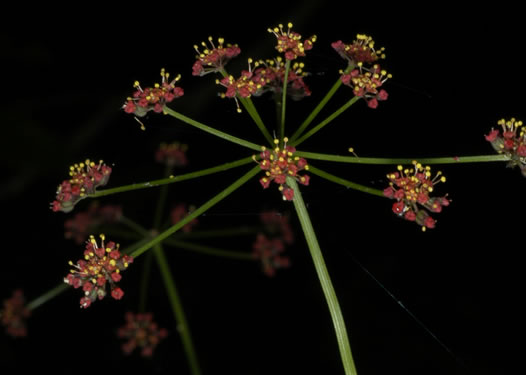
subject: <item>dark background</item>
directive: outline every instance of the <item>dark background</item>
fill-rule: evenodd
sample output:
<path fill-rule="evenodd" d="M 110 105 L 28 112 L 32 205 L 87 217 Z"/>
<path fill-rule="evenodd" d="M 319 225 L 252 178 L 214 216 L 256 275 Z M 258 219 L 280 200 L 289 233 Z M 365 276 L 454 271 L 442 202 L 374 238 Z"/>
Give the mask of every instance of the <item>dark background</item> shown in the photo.
<path fill-rule="evenodd" d="M 63 222 L 69 215 L 49 211 L 48 206 L 69 165 L 89 157 L 115 164 L 109 187 L 162 177 L 162 168 L 152 159 L 159 142 L 177 140 L 189 144 L 190 165 L 181 174 L 251 155 L 251 151 L 224 142 L 168 117 L 148 116 L 146 131 L 119 109 L 137 79 L 146 86 L 157 81 L 160 67 L 183 75 L 184 97 L 174 102 L 174 108 L 198 120 L 259 144 L 262 138 L 246 114 L 236 115 L 234 102 L 218 99 L 213 77 L 192 78 L 193 46 L 213 34 L 239 44 L 243 54 L 227 67 L 234 73 L 245 67 L 246 58 L 272 57 L 275 39 L 265 29 L 290 20 L 304 37 L 316 33 L 319 39 L 305 61 L 313 96 L 288 106 L 287 125 L 298 124 L 334 82 L 344 63 L 329 46 L 334 40 L 352 41 L 357 33 L 369 34 L 388 51 L 384 65 L 395 77 L 386 85 L 390 98 L 373 111 L 361 102 L 302 146 L 302 150 L 344 154 L 350 145 L 362 156 L 415 157 L 489 154 L 493 151 L 483 137 L 501 117 L 524 119 L 524 65 L 521 53 L 525 38 L 519 10 L 502 4 L 461 10 L 451 5 L 388 8 L 363 2 L 352 5 L 316 1 L 304 3 L 193 4 L 189 12 L 159 4 L 125 8 L 111 15 L 106 9 L 46 9 L 46 13 L 8 12 L 0 34 L 2 76 L 0 165 L 3 175 L 0 187 L 4 221 L 2 232 L 3 253 L 0 298 L 7 298 L 14 288 L 23 288 L 29 301 L 59 283 L 68 271 L 67 260 L 79 258 L 82 248 L 63 238 Z M 359 373 L 494 374 L 509 366 L 523 324 L 517 311 L 522 295 L 522 254 L 524 237 L 525 181 L 518 170 L 506 169 L 502 162 L 443 166 L 448 182 L 436 188 L 439 194 L 449 193 L 453 202 L 438 218 L 437 228 L 424 233 L 415 225 L 395 218 L 389 201 L 334 185 L 313 176 L 310 187 L 302 189 L 344 313 Z M 297 220 L 291 217 L 297 240 L 289 252 L 293 266 L 268 280 L 255 264 L 209 257 L 177 251 L 169 255 L 187 314 L 204 374 L 343 373 L 330 318 Z M 181 345 L 157 270 L 153 274 L 150 302 L 159 323 L 173 332 L 150 360 L 122 357 L 114 333 L 126 310 L 135 310 L 142 258 L 125 274 L 122 283 L 126 296 L 121 302 L 106 299 L 85 310 L 78 310 L 79 291 L 68 292 L 34 311 L 27 340 L 0 336 L 0 369 L 22 369 L 35 365 L 61 373 L 86 372 L 96 369 L 143 369 L 156 373 L 188 373 Z M 212 209 L 200 222 L 201 228 L 219 228 L 257 222 L 262 207 L 294 212 L 291 204 L 281 202 L 276 189 L 262 190 L 255 179 Z M 199 205 L 220 191 L 248 167 L 171 186 L 171 200 Z M 122 204 L 125 214 L 148 227 L 152 221 L 157 189 L 106 197 L 100 202 Z M 316 166 L 353 181 L 382 189 L 392 168 L 313 162 Z M 452 357 L 359 267 L 354 256 L 455 353 Z M 255 102 L 269 125 L 275 117 L 270 99 L 264 96 Z M 250 251 L 253 237 L 218 243 L 221 247 Z M 326 115 L 346 101 L 350 92 L 344 87 L 327 107 Z"/>

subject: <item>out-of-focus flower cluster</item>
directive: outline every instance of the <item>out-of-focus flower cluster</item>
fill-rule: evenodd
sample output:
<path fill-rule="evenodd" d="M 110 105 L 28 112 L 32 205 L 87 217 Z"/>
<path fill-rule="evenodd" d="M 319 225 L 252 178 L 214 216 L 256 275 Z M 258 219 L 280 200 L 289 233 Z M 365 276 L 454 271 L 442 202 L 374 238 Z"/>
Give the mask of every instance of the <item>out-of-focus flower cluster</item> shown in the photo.
<path fill-rule="evenodd" d="M 134 87 L 136 90 L 131 97 L 128 97 L 126 102 L 123 106 L 124 111 L 139 117 L 145 116 L 149 111 L 153 111 L 157 113 L 161 113 L 165 105 L 184 95 L 184 90 L 180 87 L 176 86 L 175 83 L 180 80 L 180 75 L 169 81 L 170 74 L 165 71 L 165 69 L 161 69 L 161 73 L 162 80 L 160 84 L 156 83 L 153 87 L 149 87 L 142 89 L 139 82 L 135 80 Z"/>
<path fill-rule="evenodd" d="M 279 141 L 275 139 L 276 148 L 270 150 L 263 146 L 260 155 L 262 161 L 258 162 L 261 169 L 265 171 L 265 176 L 259 180 L 264 189 L 269 187 L 271 182 L 278 184 L 284 200 L 292 201 L 294 197 L 294 191 L 286 183 L 286 178 L 289 177 L 293 178 L 303 185 L 309 185 L 310 176 L 306 174 L 300 175 L 299 172 L 303 170 L 308 170 L 308 165 L 306 159 L 293 155 L 297 151 L 294 147 L 286 145 L 288 139 L 284 137 L 284 144 L 283 148 L 278 147 Z M 255 155 L 253 159 L 257 162 Z"/>
<path fill-rule="evenodd" d="M 112 169 L 100 160 L 98 164 L 88 159 L 83 162 L 74 165 L 70 167 L 70 179 L 64 181 L 57 187 L 56 198 L 51 204 L 51 209 L 54 211 L 70 212 L 74 207 L 76 203 L 90 194 L 94 193 L 98 187 L 107 185 Z"/>
<path fill-rule="evenodd" d="M 13 337 L 23 337 L 27 336 L 27 329 L 25 321 L 30 316 L 31 312 L 25 305 L 25 299 L 22 290 L 15 290 L 10 298 L 3 301 L 3 308 L 0 312 L 0 320 L 3 326 L 5 326 L 6 332 Z"/>
<path fill-rule="evenodd" d="M 494 150 L 509 157 L 510 160 L 508 164 L 509 167 L 519 166 L 520 169 L 523 176 L 526 177 L 526 132 L 522 121 L 512 118 L 509 120 L 502 119 L 498 121 L 498 125 L 500 125 L 502 132 L 498 129 L 492 129 L 489 134 L 485 136 L 486 140 L 490 142 Z"/>
<path fill-rule="evenodd" d="M 71 260 L 68 265 L 72 266 L 69 274 L 64 278 L 64 282 L 72 286 L 76 289 L 82 287 L 84 295 L 80 300 L 80 304 L 81 308 L 87 308 L 97 299 L 103 299 L 106 295 L 106 283 L 110 283 L 111 295 L 113 298 L 118 300 L 122 298 L 124 294 L 121 288 L 116 285 L 122 278 L 121 271 L 124 271 L 133 260 L 131 256 L 121 254 L 119 250 L 119 245 L 111 241 L 105 243 L 105 237 L 102 233 L 100 236 L 101 242 L 100 247 L 92 234 L 87 242 L 84 254 L 84 259 L 78 260 L 75 265 Z"/>
<path fill-rule="evenodd" d="M 93 232 L 94 229 L 102 225 L 118 222 L 122 216 L 122 210 L 120 206 L 114 205 L 106 205 L 100 206 L 97 202 L 93 202 L 86 211 L 79 212 L 71 219 L 69 219 L 64 222 L 65 234 L 65 238 L 74 240 L 78 244 L 82 244 L 88 236 L 88 233 Z"/>
<path fill-rule="evenodd" d="M 185 167 L 188 163 L 186 152 L 188 148 L 188 145 L 177 142 L 168 143 L 162 143 L 157 151 L 156 150 L 155 158 L 157 162 L 162 163 L 170 167 Z"/>
<path fill-rule="evenodd" d="M 257 234 L 256 240 L 253 245 L 253 257 L 261 261 L 263 271 L 267 276 L 271 277 L 275 275 L 277 269 L 290 267 L 290 261 L 289 257 L 283 255 L 286 245 L 292 244 L 294 240 L 294 236 L 290 227 L 288 215 L 283 215 L 276 211 L 265 211 L 260 214 L 260 219 L 264 226 L 263 232 Z"/>
<path fill-rule="evenodd" d="M 167 330 L 163 328 L 159 328 L 157 324 L 153 320 L 153 315 L 150 313 L 139 313 L 135 314 L 131 312 L 127 312 L 125 315 L 126 322 L 124 326 L 120 327 L 117 332 L 117 337 L 128 340 L 122 344 L 122 350 L 127 355 L 131 354 L 136 348 L 139 348 L 143 357 L 151 357 L 154 350 L 162 339 L 164 339 L 168 334 Z"/>
<path fill-rule="evenodd" d="M 378 101 L 387 100 L 388 94 L 385 90 L 380 88 L 387 79 L 391 78 L 391 74 L 389 74 L 376 63 L 379 59 L 385 59 L 384 48 L 375 49 L 375 44 L 372 37 L 362 34 L 357 34 L 357 38 L 350 44 L 345 44 L 340 40 L 332 43 L 332 47 L 349 63 L 347 69 L 340 71 L 342 83 L 352 88 L 355 95 L 364 98 L 370 108 L 377 108 Z"/>
<path fill-rule="evenodd" d="M 435 227 L 436 221 L 428 212 L 440 213 L 443 207 L 449 206 L 450 202 L 446 196 L 440 197 L 431 197 L 430 193 L 434 192 L 434 185 L 440 182 L 447 181 L 440 171 L 431 179 L 431 170 L 429 166 L 423 166 L 419 163 L 413 160 L 413 168 L 404 168 L 400 165 L 397 167 L 398 171 L 388 174 L 387 177 L 390 180 L 389 185 L 383 192 L 386 197 L 397 200 L 392 207 L 393 212 L 397 215 L 409 221 L 415 222 L 422 227 L 423 232 L 428 228 L 430 229 Z"/>
<path fill-rule="evenodd" d="M 178 203 L 170 212 L 170 216 L 172 224 L 174 225 L 180 221 L 189 214 L 192 210 L 187 207 L 187 205 L 183 203 Z M 194 226 L 198 224 L 198 219 L 193 219 L 181 228 L 185 234 L 191 232 Z"/>

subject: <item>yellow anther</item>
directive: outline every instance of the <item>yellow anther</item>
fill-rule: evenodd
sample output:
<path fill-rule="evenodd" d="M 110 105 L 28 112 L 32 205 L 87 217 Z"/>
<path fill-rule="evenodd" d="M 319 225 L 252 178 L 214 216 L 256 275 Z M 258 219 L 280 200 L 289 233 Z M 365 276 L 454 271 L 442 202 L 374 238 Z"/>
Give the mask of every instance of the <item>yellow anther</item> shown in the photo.
<path fill-rule="evenodd" d="M 288 142 L 289 139 L 286 137 L 284 138 L 283 139 L 283 140 L 285 143 Z"/>
<path fill-rule="evenodd" d="M 402 171 L 403 170 L 403 166 L 402 165 L 398 165 L 397 168 L 397 170 Z"/>
<path fill-rule="evenodd" d="M 290 21 L 287 26 L 288 26 L 289 29 L 293 27 L 293 25 Z"/>
<path fill-rule="evenodd" d="M 111 259 L 109 263 L 111 266 L 115 266 L 116 265 L 116 261 L 113 259 Z"/>
<path fill-rule="evenodd" d="M 99 236 L 104 242 L 105 238 L 105 235 L 104 234 L 100 234 Z"/>
<path fill-rule="evenodd" d="M 446 182 L 446 177 L 444 176 L 443 175 L 440 179 L 441 182 Z"/>

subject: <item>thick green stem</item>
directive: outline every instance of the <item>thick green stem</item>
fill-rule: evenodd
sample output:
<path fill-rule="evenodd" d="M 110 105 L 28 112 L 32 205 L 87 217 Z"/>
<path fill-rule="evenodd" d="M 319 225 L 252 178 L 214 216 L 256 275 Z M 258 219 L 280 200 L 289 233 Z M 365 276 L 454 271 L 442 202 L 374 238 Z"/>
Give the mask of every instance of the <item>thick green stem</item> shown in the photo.
<path fill-rule="evenodd" d="M 509 161 L 510 159 L 506 155 L 500 154 L 469 156 L 440 157 L 426 158 L 384 158 L 366 157 L 346 156 L 297 151 L 294 155 L 311 159 L 348 163 L 365 164 L 375 164 L 386 165 L 411 164 L 414 159 L 423 164 L 457 164 L 468 163 L 491 162 Z"/>
<path fill-rule="evenodd" d="M 291 60 L 287 60 L 285 65 L 285 69 L 283 85 L 282 90 L 281 111 L 280 130 L 280 146 L 283 147 L 283 141 L 285 134 L 285 128 L 286 106 L 287 91 L 288 83 L 288 79 L 290 68 Z"/>
<path fill-rule="evenodd" d="M 171 116 L 200 129 L 204 131 L 233 143 L 255 150 L 260 151 L 261 146 L 257 145 L 253 143 L 228 134 L 201 123 L 186 116 L 165 106 L 163 109 L 163 113 Z"/>
<path fill-rule="evenodd" d="M 198 375 L 201 373 L 197 357 L 192 340 L 191 334 L 181 301 L 175 284 L 173 276 L 163 250 L 161 244 L 156 244 L 153 252 L 157 262 L 170 302 L 177 325 L 177 328 L 182 340 L 183 345 L 186 356 L 189 362 L 189 365 L 192 375 Z"/>
<path fill-rule="evenodd" d="M 338 79 L 331 88 L 325 96 L 309 115 L 295 132 L 290 139 L 291 142 L 294 142 L 303 132 L 310 124 L 318 114 L 324 107 L 336 92 L 343 83 L 339 77 Z M 349 68 L 344 72 L 346 73 L 350 70 Z"/>
<path fill-rule="evenodd" d="M 327 302 L 335 330 L 336 335 L 341 357 L 346 375 L 356 375 L 357 373 L 352 355 L 348 337 L 341 309 L 319 246 L 311 221 L 298 186 L 295 180 L 291 177 L 287 177 L 287 183 L 294 191 L 294 197 L 293 202 L 305 236 L 325 298 Z"/>
<path fill-rule="evenodd" d="M 182 249 L 204 254 L 209 255 L 220 257 L 241 260 L 255 260 L 252 254 L 239 252 L 240 251 L 233 251 L 210 247 L 170 238 L 171 239 L 166 239 L 163 243 L 166 245 L 173 246 Z"/>
<path fill-rule="evenodd" d="M 352 105 L 362 97 L 355 96 L 352 98 L 342 106 L 324 120 L 317 125 L 305 134 L 300 138 L 290 142 L 290 145 L 294 146 L 294 147 L 300 144 L 307 139 L 313 135 L 340 115 Z"/>
<path fill-rule="evenodd" d="M 316 168 L 309 164 L 309 172 L 319 176 L 328 180 L 355 190 L 378 196 L 385 197 L 382 190 L 377 189 L 369 187 L 349 181 Z"/>
<path fill-rule="evenodd" d="M 149 241 L 131 254 L 133 257 L 137 257 L 176 232 L 185 225 L 206 211 L 225 198 L 249 180 L 257 174 L 261 170 L 259 166 L 256 166 L 221 192 L 189 214 L 177 223 Z"/>
<path fill-rule="evenodd" d="M 113 188 L 96 191 L 95 193 L 89 195 L 90 198 L 96 198 L 109 195 L 135 190 L 155 187 L 200 177 L 220 172 L 254 162 L 253 157 L 248 157 L 236 161 L 223 164 L 213 167 L 198 171 L 172 177 L 145 182 L 132 184 Z M 261 147 L 259 147 L 257 151 L 261 151 Z"/>

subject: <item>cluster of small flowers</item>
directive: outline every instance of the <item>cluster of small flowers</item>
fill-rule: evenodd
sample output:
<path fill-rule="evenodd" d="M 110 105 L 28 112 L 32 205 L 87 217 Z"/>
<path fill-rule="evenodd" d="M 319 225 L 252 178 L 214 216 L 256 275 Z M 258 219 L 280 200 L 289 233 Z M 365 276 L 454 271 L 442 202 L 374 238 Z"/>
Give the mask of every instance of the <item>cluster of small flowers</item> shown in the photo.
<path fill-rule="evenodd" d="M 94 193 L 97 188 L 107 184 L 112 171 L 111 167 L 105 165 L 101 159 L 98 164 L 88 159 L 85 162 L 76 164 L 70 167 L 70 179 L 64 181 L 57 187 L 56 198 L 51 204 L 51 208 L 54 212 L 61 211 L 66 213 L 71 211 L 77 202 L 84 198 L 89 194 Z"/>
<path fill-rule="evenodd" d="M 512 118 L 509 120 L 502 119 L 497 122 L 502 127 L 502 135 L 498 129 L 492 129 L 490 133 L 484 137 L 490 142 L 493 148 L 499 153 L 505 154 L 510 160 L 508 166 L 512 167 L 519 166 L 520 169 L 523 176 L 526 177 L 526 130 L 523 125 L 522 121 Z"/>
<path fill-rule="evenodd" d="M 153 315 L 150 313 L 139 313 L 135 314 L 131 312 L 127 312 L 125 315 L 126 324 L 118 329 L 117 334 L 118 338 L 129 340 L 122 345 L 123 352 L 127 355 L 131 354 L 135 348 L 140 348 L 142 357 L 151 357 L 154 350 L 162 339 L 164 339 L 168 334 L 167 330 L 163 328 L 159 328 L 157 324 L 153 320 Z"/>
<path fill-rule="evenodd" d="M 71 219 L 66 220 L 64 224 L 65 232 L 65 238 L 74 240 L 78 244 L 82 244 L 88 236 L 88 233 L 100 225 L 118 222 L 122 216 L 122 210 L 120 206 L 114 205 L 109 205 L 99 206 L 98 202 L 93 202 L 85 212 L 79 212 Z"/>
<path fill-rule="evenodd" d="M 213 42 L 211 35 L 208 39 L 210 47 L 204 42 L 200 43 L 204 47 L 204 51 L 200 51 L 198 46 L 194 44 L 194 48 L 197 52 L 196 61 L 193 66 L 192 73 L 195 76 L 202 76 L 214 72 L 214 73 L 223 71 L 226 64 L 233 58 L 240 54 L 241 51 L 238 45 L 227 44 L 225 48 L 223 38 L 218 38 L 218 46 L 216 47 Z"/>
<path fill-rule="evenodd" d="M 266 211 L 261 213 L 260 219 L 264 226 L 263 234 L 259 232 L 253 245 L 253 258 L 261 260 L 263 272 L 270 277 L 274 276 L 277 269 L 282 268 L 290 267 L 290 261 L 288 257 L 283 255 L 286 244 L 292 244 L 294 240 L 294 236 L 290 227 L 288 216 L 282 215 L 276 211 Z"/>
<path fill-rule="evenodd" d="M 172 224 L 174 225 L 180 221 L 189 214 L 189 210 L 186 204 L 182 203 L 179 204 L 178 204 L 171 210 L 170 215 Z M 197 219 L 193 219 L 185 225 L 183 226 L 182 230 L 184 233 L 188 233 L 192 231 L 193 227 L 198 224 L 198 220 Z"/>
<path fill-rule="evenodd" d="M 386 91 L 380 88 L 386 80 L 393 76 L 380 68 L 380 64 L 374 64 L 377 60 L 385 58 L 384 48 L 377 50 L 374 47 L 374 42 L 371 37 L 363 34 L 357 34 L 357 38 L 350 44 L 345 44 L 340 40 L 332 43 L 332 47 L 348 62 L 348 68 L 344 71 L 340 71 L 342 83 L 352 88 L 355 95 L 364 98 L 370 108 L 377 108 L 378 101 L 387 100 L 388 94 Z"/>
<path fill-rule="evenodd" d="M 174 85 L 181 78 L 180 74 L 170 81 L 169 80 L 170 74 L 161 69 L 161 73 L 162 80 L 160 84 L 156 83 L 153 88 L 149 87 L 142 89 L 138 81 L 135 81 L 134 86 L 136 90 L 131 97 L 128 97 L 126 102 L 123 106 L 124 111 L 139 117 L 145 116 L 149 111 L 153 111 L 157 113 L 161 113 L 165 105 L 180 97 L 184 95 L 184 90 L 180 87 Z"/>
<path fill-rule="evenodd" d="M 72 286 L 76 289 L 82 287 L 85 296 L 80 299 L 80 304 L 81 308 L 87 308 L 97 299 L 103 299 L 106 295 L 106 283 L 109 282 L 111 289 L 111 296 L 115 299 L 119 300 L 123 297 L 124 293 L 121 288 L 115 285 L 122 279 L 121 271 L 125 270 L 134 259 L 130 256 L 121 254 L 119 250 L 119 244 L 112 242 L 105 243 L 105 236 L 101 233 L 101 246 L 98 245 L 92 234 L 87 242 L 83 260 L 79 260 L 75 265 L 71 260 L 68 264 L 73 267 L 68 275 L 64 278 L 64 282 Z"/>
<path fill-rule="evenodd" d="M 186 156 L 186 152 L 188 148 L 187 144 L 182 144 L 178 142 L 174 142 L 169 144 L 162 143 L 157 151 L 156 150 L 155 158 L 157 162 L 162 163 L 170 167 L 183 167 L 187 165 L 188 161 Z"/>
<path fill-rule="evenodd" d="M 24 320 L 29 317 L 31 312 L 25 305 L 25 299 L 21 290 L 15 290 L 12 295 L 12 297 L 3 301 L 3 308 L 0 312 L 0 322 L 5 326 L 7 334 L 11 335 L 13 337 L 23 337 L 27 336 L 27 328 Z"/>
<path fill-rule="evenodd" d="M 272 33 L 276 36 L 278 43 L 275 48 L 278 52 L 283 53 L 285 58 L 288 60 L 295 60 L 296 58 L 305 56 L 305 52 L 313 48 L 313 44 L 316 40 L 318 38 L 314 35 L 302 42 L 302 36 L 296 32 L 290 31 L 293 26 L 289 21 L 287 31 L 284 32 L 282 23 L 276 27 L 267 29 L 269 33 Z"/>
<path fill-rule="evenodd" d="M 409 221 L 413 221 L 420 225 L 424 231 L 428 228 L 434 228 L 436 221 L 431 217 L 427 211 L 436 213 L 440 213 L 443 207 L 449 206 L 450 202 L 446 196 L 442 197 L 431 197 L 428 195 L 434 191 L 433 186 L 440 182 L 445 182 L 446 178 L 442 175 L 440 171 L 431 179 L 431 171 L 429 166 L 424 167 L 420 163 L 413 161 L 414 168 L 410 169 L 408 168 L 404 169 L 400 164 L 397 168 L 399 171 L 388 174 L 389 186 L 383 192 L 386 197 L 397 200 L 392 207 L 393 212 L 397 215 Z"/>
<path fill-rule="evenodd" d="M 272 181 L 279 185 L 279 189 L 282 193 L 283 200 L 291 201 L 294 197 L 294 191 L 286 183 L 286 178 L 291 177 L 295 179 L 300 183 L 304 185 L 309 185 L 310 175 L 300 175 L 297 173 L 303 170 L 308 170 L 308 166 L 307 161 L 303 158 L 293 156 L 296 151 L 294 147 L 286 145 L 288 138 L 284 138 L 284 145 L 282 149 L 278 146 L 280 140 L 274 139 L 276 146 L 273 150 L 268 150 L 264 145 L 260 154 L 262 161 L 258 162 L 262 170 L 264 170 L 266 175 L 259 180 L 264 189 L 268 188 Z M 255 154 L 252 158 L 257 162 Z"/>
<path fill-rule="evenodd" d="M 269 60 L 256 62 L 256 68 L 254 71 L 253 79 L 257 82 L 265 81 L 264 85 L 257 90 L 253 95 L 257 96 L 269 91 L 279 95 L 282 91 L 286 70 L 284 60 L 280 57 L 278 57 L 274 60 Z M 311 95 L 311 91 L 304 81 L 303 79 L 307 74 L 303 71 L 304 65 L 303 63 L 294 62 L 289 70 L 287 82 L 287 94 L 294 100 L 298 100 Z"/>

